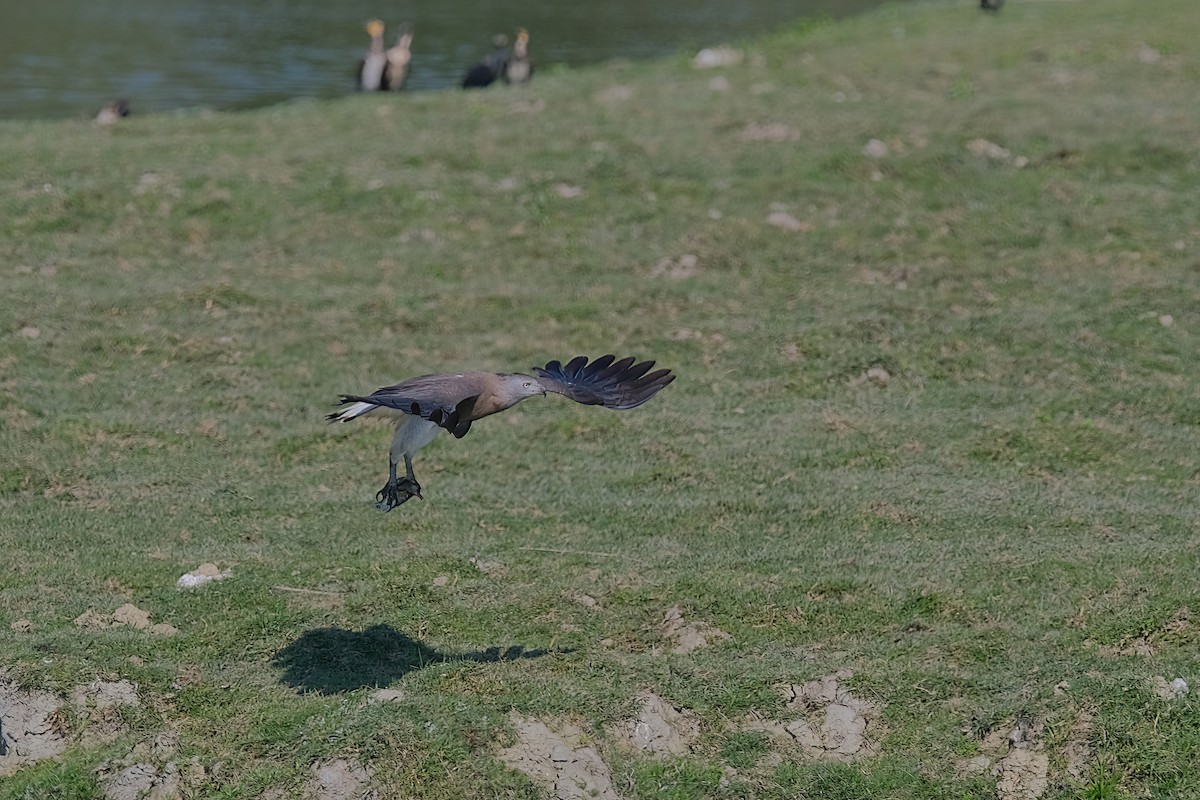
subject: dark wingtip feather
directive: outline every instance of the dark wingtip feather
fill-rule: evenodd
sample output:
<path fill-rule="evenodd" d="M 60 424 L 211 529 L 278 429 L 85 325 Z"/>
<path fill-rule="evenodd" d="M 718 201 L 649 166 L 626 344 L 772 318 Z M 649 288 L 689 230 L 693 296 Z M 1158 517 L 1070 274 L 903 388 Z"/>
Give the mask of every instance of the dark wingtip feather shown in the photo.
<path fill-rule="evenodd" d="M 563 395 L 577 402 L 590 405 L 599 405 L 618 410 L 628 410 L 640 406 L 672 382 L 675 377 L 668 368 L 651 372 L 655 361 L 636 363 L 636 358 L 628 357 L 619 360 L 609 353 L 588 363 L 587 357 L 577 356 L 564 366 L 557 360 L 549 362 L 544 368 L 534 367 L 535 372 L 546 389 Z"/>

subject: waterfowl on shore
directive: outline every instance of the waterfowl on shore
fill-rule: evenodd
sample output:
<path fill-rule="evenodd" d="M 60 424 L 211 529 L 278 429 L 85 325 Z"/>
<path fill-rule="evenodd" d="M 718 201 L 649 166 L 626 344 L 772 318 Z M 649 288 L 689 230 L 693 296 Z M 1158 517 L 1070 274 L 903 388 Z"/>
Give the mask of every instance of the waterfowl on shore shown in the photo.
<path fill-rule="evenodd" d="M 394 91 L 400 90 L 407 79 L 411 57 L 411 46 L 413 39 L 412 25 L 405 22 L 396 44 L 385 51 L 386 64 L 383 76 L 383 88 Z"/>
<path fill-rule="evenodd" d="M 504 75 L 506 82 L 520 84 L 528 83 L 532 77 L 533 67 L 528 51 L 529 35 L 528 30 L 518 27 L 516 40 L 514 44 L 511 57 L 507 62 Z"/>
<path fill-rule="evenodd" d="M 375 91 L 385 89 L 384 82 L 384 75 L 388 62 L 383 43 L 384 24 L 380 20 L 374 19 L 366 25 L 366 31 L 372 38 L 370 48 L 359 65 L 358 76 L 360 89 L 364 91 Z"/>
<path fill-rule="evenodd" d="M 493 51 L 480 62 L 472 67 L 464 78 L 461 84 L 463 88 L 481 88 L 489 86 L 504 74 L 509 59 L 508 38 L 505 34 L 497 34 L 492 37 Z"/>
<path fill-rule="evenodd" d="M 116 122 L 120 119 L 130 115 L 130 107 L 128 101 L 124 99 L 118 99 L 108 103 L 100 110 L 95 119 L 95 122 L 100 125 L 110 125 Z"/>
<path fill-rule="evenodd" d="M 1005 0 L 980 0 L 980 7 L 982 10 L 997 11 L 1004 5 Z"/>

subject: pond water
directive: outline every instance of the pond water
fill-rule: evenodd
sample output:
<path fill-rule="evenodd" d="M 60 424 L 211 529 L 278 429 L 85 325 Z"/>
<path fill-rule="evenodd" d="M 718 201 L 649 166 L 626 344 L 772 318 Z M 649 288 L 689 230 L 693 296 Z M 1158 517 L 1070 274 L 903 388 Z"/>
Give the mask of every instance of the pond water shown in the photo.
<path fill-rule="evenodd" d="M 684 47 L 702 47 L 766 31 L 809 15 L 845 16 L 882 4 L 879 0 L 609 0 L 603 2 L 487 0 L 410 0 L 405 4 L 371 0 L 0 0 L 0 118 L 71 117 L 94 114 L 102 104 L 118 97 L 128 98 L 136 112 L 199 106 L 224 109 L 260 106 L 299 96 L 336 96 L 354 90 L 356 65 L 370 41 L 363 29 L 367 20 L 377 16 L 387 24 L 386 43 L 391 46 L 402 21 L 411 21 L 416 29 L 409 89 L 440 89 L 456 85 L 467 68 L 490 50 L 490 34 L 523 26 L 531 31 L 531 53 L 536 65 L 580 65 L 618 58 L 641 59 L 665 55 Z"/>

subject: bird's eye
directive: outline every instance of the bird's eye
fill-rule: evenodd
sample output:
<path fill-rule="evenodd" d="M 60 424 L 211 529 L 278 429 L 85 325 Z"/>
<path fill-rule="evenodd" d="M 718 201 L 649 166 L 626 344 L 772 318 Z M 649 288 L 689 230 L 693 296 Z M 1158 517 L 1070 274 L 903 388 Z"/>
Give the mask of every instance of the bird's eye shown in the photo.
<path fill-rule="evenodd" d="M 524 381 L 524 387 L 527 388 L 532 388 L 534 384 L 530 381 L 526 381 L 525 383 Z"/>

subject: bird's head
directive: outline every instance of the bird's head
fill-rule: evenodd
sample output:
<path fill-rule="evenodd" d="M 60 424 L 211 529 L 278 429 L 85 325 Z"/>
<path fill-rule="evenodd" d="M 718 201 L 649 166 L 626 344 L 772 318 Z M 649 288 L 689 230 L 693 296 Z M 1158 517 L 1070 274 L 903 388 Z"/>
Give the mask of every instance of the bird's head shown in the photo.
<path fill-rule="evenodd" d="M 528 52 L 529 34 L 524 28 L 519 28 L 517 34 L 513 49 L 517 58 L 523 58 L 527 56 Z"/>
<path fill-rule="evenodd" d="M 366 26 L 366 32 L 374 38 L 382 36 L 384 31 L 384 23 L 377 19 L 370 20 Z"/>
<path fill-rule="evenodd" d="M 546 395 L 546 390 L 537 378 L 528 375 L 516 373 L 503 375 L 503 388 L 504 400 L 509 406 L 530 397 Z"/>

